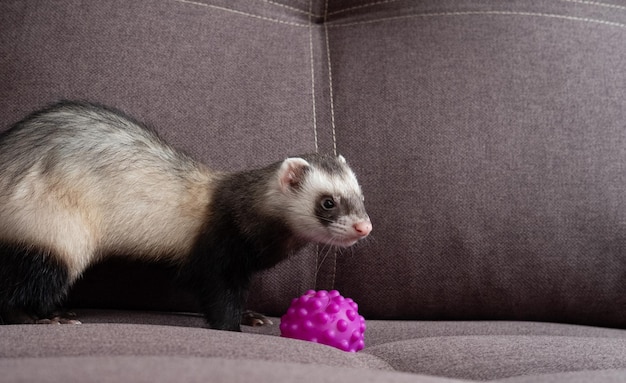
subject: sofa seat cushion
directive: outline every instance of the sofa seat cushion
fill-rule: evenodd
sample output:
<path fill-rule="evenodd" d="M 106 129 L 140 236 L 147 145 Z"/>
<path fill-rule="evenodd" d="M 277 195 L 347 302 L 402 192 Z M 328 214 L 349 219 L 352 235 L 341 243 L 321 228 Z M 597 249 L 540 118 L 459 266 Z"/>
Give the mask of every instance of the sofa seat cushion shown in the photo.
<path fill-rule="evenodd" d="M 24 325 L 0 327 L 0 338 L 10 346 L 0 350 L 0 357 L 19 357 L 23 358 L 61 356 L 73 357 L 90 356 L 159 356 L 182 357 L 225 358 L 236 360 L 263 360 L 293 363 L 316 364 L 338 367 L 370 367 L 378 369 L 388 369 L 387 365 L 376 357 L 368 354 L 351 354 L 323 345 L 258 334 L 246 334 L 187 327 L 134 324 L 99 324 L 90 323 L 81 325 L 42 326 Z"/>
<path fill-rule="evenodd" d="M 0 368 L 3 372 L 3 382 L 34 381 L 43 383 L 52 382 L 84 382 L 88 381 L 109 382 L 148 382 L 152 383 L 167 382 L 203 382 L 248 383 L 252 381 L 256 383 L 297 382 L 343 382 L 376 383 L 380 382 L 399 383 L 446 383 L 463 382 L 459 380 L 373 370 L 323 366 L 308 364 L 251 360 L 241 360 L 207 357 L 184 357 L 138 356 L 107 356 L 24 358 L 16 360 L 0 359 Z"/>
<path fill-rule="evenodd" d="M 626 331 L 594 327 L 534 322 L 475 322 L 397 321 L 369 320 L 366 335 L 366 348 L 358 353 L 348 353 L 323 345 L 279 337 L 278 318 L 272 326 L 257 328 L 244 327 L 244 334 L 203 329 L 203 320 L 199 315 L 124 311 L 80 310 L 78 314 L 84 325 L 30 325 L 0 326 L 0 369 L 7 372 L 10 381 L 37 379 L 41 373 L 66 381 L 79 381 L 90 374 L 104 374 L 122 381 L 130 377 L 139 377 L 147 381 L 159 381 L 178 373 L 192 381 L 200 377 L 210 377 L 215 381 L 236 381 L 246 376 L 253 376 L 260 381 L 334 381 L 338 377 L 347 382 L 376 381 L 404 382 L 408 376 L 418 382 L 428 381 L 427 376 L 449 379 L 477 380 L 520 379 L 537 375 L 537 381 L 564 381 L 573 376 L 597 376 L 607 382 L 616 376 L 626 379 Z"/>
<path fill-rule="evenodd" d="M 367 350 L 369 354 L 377 356 L 389 363 L 395 370 L 425 374 L 479 380 L 488 380 L 499 378 L 524 375 L 530 373 L 537 374 L 576 370 L 591 370 L 619 368 L 626 368 L 626 340 L 588 337 L 482 335 L 484 336 L 451 336 L 415 339 L 376 346 Z"/>

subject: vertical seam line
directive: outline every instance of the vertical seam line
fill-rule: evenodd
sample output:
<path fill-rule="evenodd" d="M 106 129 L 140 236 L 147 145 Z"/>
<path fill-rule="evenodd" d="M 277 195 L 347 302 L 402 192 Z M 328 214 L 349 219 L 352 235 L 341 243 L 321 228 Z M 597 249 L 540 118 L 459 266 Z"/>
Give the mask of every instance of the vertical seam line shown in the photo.
<path fill-rule="evenodd" d="M 316 109 L 315 74 L 314 50 L 313 43 L 313 21 L 312 23 L 313 0 L 309 0 L 309 13 L 308 17 L 309 25 L 309 42 L 310 60 L 311 82 L 312 105 L 314 141 L 315 152 L 319 153 L 318 140 Z M 317 290 L 319 265 L 320 259 L 319 245 L 315 243 L 315 253 L 316 261 L 314 266 L 316 271 L 313 282 L 314 284 L 314 289 Z"/>
<path fill-rule="evenodd" d="M 334 110 L 334 97 L 333 92 L 332 69 L 330 53 L 329 37 L 327 20 L 328 16 L 328 0 L 326 0 L 325 4 L 324 23 L 325 39 L 328 71 L 329 91 L 331 120 L 331 124 L 333 147 L 333 153 L 336 157 L 337 153 L 336 128 Z"/>
<path fill-rule="evenodd" d="M 309 24 L 309 40 L 310 60 L 311 82 L 312 104 L 313 125 L 314 137 L 314 142 L 315 152 L 318 153 L 319 152 L 318 143 L 317 120 L 316 115 L 317 111 L 316 104 L 315 79 L 314 51 L 313 44 L 313 24 L 312 20 L 313 0 L 309 0 L 309 14 L 308 18 Z"/>
<path fill-rule="evenodd" d="M 325 1 L 324 18 L 324 22 L 325 40 L 328 70 L 329 91 L 331 119 L 331 124 L 333 147 L 333 153 L 336 157 L 337 153 L 336 131 L 334 109 L 332 73 L 328 27 L 328 0 Z M 333 257 L 333 268 L 331 278 L 330 288 L 334 290 L 336 276 L 337 264 L 337 251 L 335 247 Z"/>

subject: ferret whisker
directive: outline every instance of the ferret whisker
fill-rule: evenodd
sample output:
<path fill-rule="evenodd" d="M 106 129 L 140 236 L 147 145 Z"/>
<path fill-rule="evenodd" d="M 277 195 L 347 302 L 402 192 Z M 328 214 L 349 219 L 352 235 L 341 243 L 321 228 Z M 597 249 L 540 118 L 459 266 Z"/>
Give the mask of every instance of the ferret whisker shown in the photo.
<path fill-rule="evenodd" d="M 335 221 L 331 219 L 327 218 L 317 215 L 315 215 L 315 219 L 316 218 L 322 221 L 327 222 L 334 223 Z"/>
<path fill-rule="evenodd" d="M 332 246 L 330 246 L 329 245 L 328 250 L 325 251 L 326 246 L 325 246 L 321 248 L 320 254 L 324 254 L 323 255 L 320 262 L 318 263 L 315 275 L 315 279 L 317 279 L 317 275 L 318 275 L 322 267 L 328 256 L 332 250 Z"/>
<path fill-rule="evenodd" d="M 355 244 L 356 245 L 361 246 L 371 244 L 378 244 L 378 240 L 376 236 L 374 235 L 368 235 L 367 237 L 363 238 L 363 240 Z"/>

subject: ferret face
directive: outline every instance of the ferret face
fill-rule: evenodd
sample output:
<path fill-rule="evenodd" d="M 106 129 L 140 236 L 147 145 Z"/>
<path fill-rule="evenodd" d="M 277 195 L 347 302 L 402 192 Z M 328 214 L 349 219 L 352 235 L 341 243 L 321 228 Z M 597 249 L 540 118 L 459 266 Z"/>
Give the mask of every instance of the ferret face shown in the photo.
<path fill-rule="evenodd" d="M 342 156 L 335 157 L 318 155 L 309 155 L 302 158 L 290 158 L 284 161 L 279 171 L 279 182 L 280 190 L 283 195 L 283 205 L 287 210 L 286 218 L 296 235 L 307 240 L 344 247 L 351 246 L 359 240 L 366 237 L 372 230 L 372 224 L 365 210 L 363 194 L 355 176 Z"/>

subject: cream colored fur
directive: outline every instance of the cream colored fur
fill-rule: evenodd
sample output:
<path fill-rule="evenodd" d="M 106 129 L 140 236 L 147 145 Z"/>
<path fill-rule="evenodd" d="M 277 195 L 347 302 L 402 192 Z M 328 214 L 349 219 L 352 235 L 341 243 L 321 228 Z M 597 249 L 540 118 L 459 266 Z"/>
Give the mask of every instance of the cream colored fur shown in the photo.
<path fill-rule="evenodd" d="M 53 140 L 44 141 L 36 134 L 24 135 L 18 145 L 8 145 L 0 155 L 0 161 L 6 165 L 0 176 L 0 240 L 31 244 L 48 250 L 67 265 L 72 280 L 81 275 L 85 268 L 104 255 L 121 252 L 139 257 L 161 258 L 175 262 L 191 248 L 206 217 L 212 186 L 219 175 L 188 158 L 175 152 L 138 127 L 121 120 L 115 122 L 125 125 L 130 134 L 120 129 L 108 129 L 106 124 L 95 126 L 89 119 L 101 116 L 83 116 L 83 126 L 68 129 Z M 37 140 L 45 146 L 26 152 L 20 152 L 28 143 L 24 139 Z M 128 145 L 138 148 L 127 162 L 122 159 Z M 76 120 L 76 116 L 63 116 L 59 113 L 59 120 L 70 118 Z"/>

